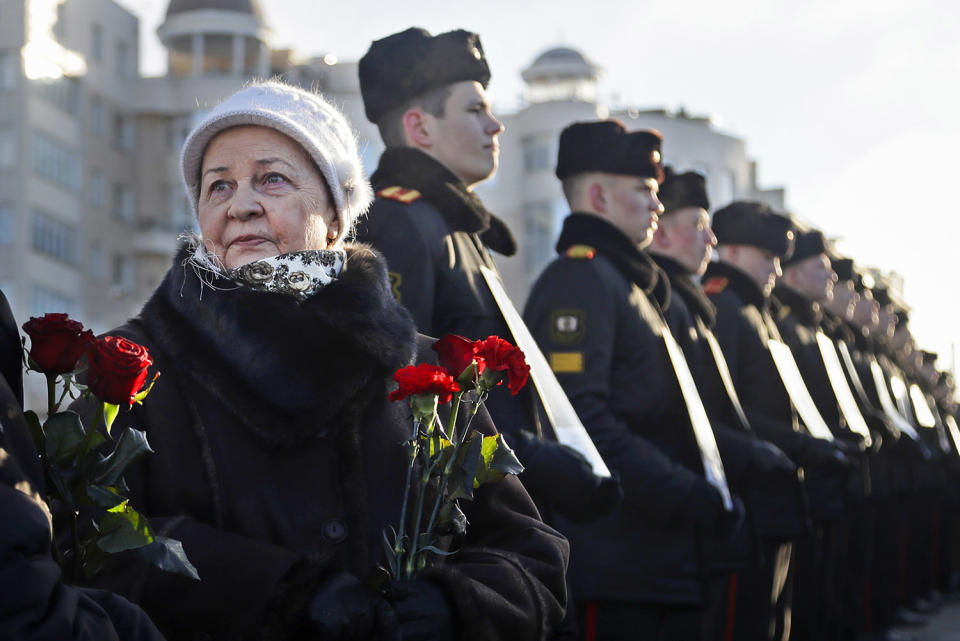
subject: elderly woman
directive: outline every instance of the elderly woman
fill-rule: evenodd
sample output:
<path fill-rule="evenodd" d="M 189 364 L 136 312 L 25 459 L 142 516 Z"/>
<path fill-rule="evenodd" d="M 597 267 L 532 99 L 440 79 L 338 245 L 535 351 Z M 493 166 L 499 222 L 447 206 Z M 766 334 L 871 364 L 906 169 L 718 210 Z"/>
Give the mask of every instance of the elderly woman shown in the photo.
<path fill-rule="evenodd" d="M 147 402 L 120 416 L 115 425 L 144 428 L 155 452 L 127 476 L 133 499 L 158 532 L 179 540 L 202 580 L 196 581 L 138 565 L 107 573 L 108 584 L 142 605 L 170 639 L 198 638 L 449 639 L 539 639 L 563 611 L 566 540 L 541 522 L 522 485 L 512 476 L 477 490 L 475 501 L 462 505 L 470 524 L 458 552 L 412 581 L 393 584 L 389 601 L 364 581 L 383 560 L 383 528 L 398 523 L 408 459 L 402 446 L 412 420 L 406 404 L 388 402 L 392 374 L 404 365 L 428 360 L 430 342 L 418 337 L 409 316 L 392 296 L 383 260 L 369 248 L 343 242 L 372 197 L 362 172 L 355 139 L 344 117 L 318 95 L 272 81 L 244 88 L 213 110 L 188 137 L 182 153 L 183 177 L 198 216 L 201 238 L 179 252 L 170 271 L 137 318 L 112 332 L 147 346 L 162 376 Z M 484 417 L 479 429 L 490 433 L 494 427 Z"/>

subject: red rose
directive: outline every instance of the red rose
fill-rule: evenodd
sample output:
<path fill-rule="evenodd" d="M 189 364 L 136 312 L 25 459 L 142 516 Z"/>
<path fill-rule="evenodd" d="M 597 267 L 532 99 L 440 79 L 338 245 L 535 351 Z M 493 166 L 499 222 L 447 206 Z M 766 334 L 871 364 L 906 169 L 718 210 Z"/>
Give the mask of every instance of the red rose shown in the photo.
<path fill-rule="evenodd" d="M 105 403 L 132 405 L 136 394 L 140 391 L 146 379 L 148 368 L 153 362 L 145 347 L 120 337 L 108 336 L 104 338 L 95 340 L 88 351 L 89 367 L 87 384 L 90 391 Z"/>
<path fill-rule="evenodd" d="M 478 362 L 482 358 L 488 370 L 497 371 L 506 371 L 508 376 L 508 383 L 511 394 L 516 395 L 528 380 L 530 368 L 522 351 L 510 343 L 496 336 L 491 336 L 486 339 L 476 342 Z"/>
<path fill-rule="evenodd" d="M 397 371 L 394 375 L 394 379 L 399 384 L 399 388 L 390 393 L 389 397 L 391 401 L 401 400 L 412 395 L 421 395 L 434 394 L 438 395 L 438 403 L 444 404 L 450 401 L 453 394 L 461 390 L 453 378 L 444 368 L 427 364 L 421 364 L 416 366 L 407 366 Z"/>
<path fill-rule="evenodd" d="M 448 334 L 433 344 L 432 349 L 437 352 L 440 366 L 447 370 L 450 375 L 457 379 L 476 359 L 476 346 L 473 342 L 459 335 Z M 484 361 L 477 359 L 477 375 L 482 374 L 484 370 Z"/>
<path fill-rule="evenodd" d="M 31 337 L 30 357 L 44 374 L 63 374 L 75 370 L 78 361 L 94 338 L 92 332 L 84 329 L 80 322 L 70 319 L 66 313 L 49 313 L 41 317 L 32 317 L 22 328 Z"/>

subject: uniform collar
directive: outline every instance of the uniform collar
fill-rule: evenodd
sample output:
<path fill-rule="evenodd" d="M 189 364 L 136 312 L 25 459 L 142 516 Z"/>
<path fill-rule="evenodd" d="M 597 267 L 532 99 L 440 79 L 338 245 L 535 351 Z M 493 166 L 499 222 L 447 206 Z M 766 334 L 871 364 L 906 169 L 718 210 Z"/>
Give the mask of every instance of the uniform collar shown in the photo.
<path fill-rule="evenodd" d="M 505 223 L 489 212 L 478 197 L 444 165 L 426 153 L 414 148 L 401 147 L 387 149 L 381 157 L 378 168 L 370 179 L 376 192 L 394 186 L 418 190 L 423 198 L 435 206 L 452 230 L 480 234 L 485 245 L 500 254 L 511 256 L 517 252 L 516 241 Z"/>
<path fill-rule="evenodd" d="M 714 327 L 716 319 L 716 311 L 714 306 L 709 300 L 699 285 L 695 282 L 694 277 L 686 268 L 673 258 L 660 254 L 650 253 L 650 257 L 668 276 L 670 281 L 672 294 L 679 294 L 690 310 L 702 319 L 708 327 Z"/>
<path fill-rule="evenodd" d="M 794 314 L 801 325 L 809 327 L 819 327 L 823 317 L 819 303 L 789 287 L 779 284 L 774 288 L 773 295 L 781 304 L 780 315 Z"/>
<path fill-rule="evenodd" d="M 763 291 L 746 273 L 729 263 L 718 261 L 713 261 L 708 264 L 703 280 L 705 290 L 709 292 L 711 281 L 723 284 L 723 288 L 729 288 L 748 304 L 756 306 L 759 310 L 765 310 L 768 305 L 768 299 L 764 296 Z"/>
<path fill-rule="evenodd" d="M 669 305 L 670 293 L 669 281 L 649 256 L 638 248 L 621 230 L 601 217 L 592 214 L 573 212 L 566 218 L 556 246 L 557 251 L 562 254 L 571 246 L 581 244 L 589 245 L 611 262 L 623 276 L 640 287 L 649 297 L 653 297 L 663 311 Z"/>

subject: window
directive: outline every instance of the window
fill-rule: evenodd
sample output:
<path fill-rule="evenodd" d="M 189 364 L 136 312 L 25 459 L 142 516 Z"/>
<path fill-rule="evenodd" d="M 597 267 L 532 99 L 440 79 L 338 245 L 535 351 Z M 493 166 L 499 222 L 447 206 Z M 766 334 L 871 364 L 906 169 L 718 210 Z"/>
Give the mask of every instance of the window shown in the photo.
<path fill-rule="evenodd" d="M 132 117 L 121 114 L 115 114 L 113 118 L 113 140 L 115 148 L 125 151 L 129 151 L 133 149 L 134 145 L 134 125 Z"/>
<path fill-rule="evenodd" d="M 233 38 L 231 35 L 219 34 L 209 34 L 204 36 L 204 57 L 203 72 L 209 74 L 222 74 L 232 72 L 233 60 Z"/>
<path fill-rule="evenodd" d="M 16 155 L 16 144 L 17 140 L 14 128 L 9 126 L 0 126 L 0 169 L 5 168 L 9 168 L 13 166 Z"/>
<path fill-rule="evenodd" d="M 92 58 L 98 62 L 103 62 L 103 40 L 102 27 L 98 24 L 93 24 L 91 28 L 91 50 Z"/>
<path fill-rule="evenodd" d="M 262 45 L 258 39 L 248 36 L 244 38 L 244 74 L 248 76 L 257 75 L 259 70 Z"/>
<path fill-rule="evenodd" d="M 170 42 L 168 49 L 168 67 L 170 75 L 177 76 L 186 76 L 191 75 L 193 64 L 193 35 L 183 35 L 174 37 Z"/>
<path fill-rule="evenodd" d="M 79 83 L 76 78 L 61 77 L 55 80 L 42 80 L 34 83 L 38 95 L 51 104 L 71 115 L 76 117 L 79 113 L 80 93 Z"/>
<path fill-rule="evenodd" d="M 113 214 L 115 218 L 126 221 L 132 221 L 134 216 L 133 195 L 132 191 L 129 186 L 122 183 L 114 183 L 113 188 Z"/>
<path fill-rule="evenodd" d="M 35 131 L 33 143 L 33 166 L 36 173 L 61 185 L 76 191 L 81 190 L 81 170 L 80 159 L 77 153 L 45 134 Z"/>
<path fill-rule="evenodd" d="M 129 290 L 132 289 L 133 281 L 133 264 L 129 257 L 118 254 L 113 256 L 111 275 L 111 281 L 112 285 Z"/>
<path fill-rule="evenodd" d="M 129 52 L 129 48 L 126 42 L 122 41 L 118 41 L 115 46 L 115 73 L 117 78 L 122 79 L 128 79 L 131 75 L 131 69 Z"/>
<path fill-rule="evenodd" d="M 90 104 L 90 129 L 94 134 L 102 135 L 106 133 L 106 121 L 107 119 L 105 106 L 101 98 L 97 96 L 92 96 Z"/>
<path fill-rule="evenodd" d="M 87 187 L 87 197 L 89 204 L 96 208 L 100 208 L 104 207 L 105 201 L 105 185 L 102 171 L 97 169 L 93 169 L 90 174 Z"/>
<path fill-rule="evenodd" d="M 170 220 L 173 222 L 174 228 L 177 232 L 192 231 L 194 226 L 192 210 L 190 202 L 182 186 L 178 184 L 169 185 L 168 189 L 170 209 Z"/>
<path fill-rule="evenodd" d="M 555 159 L 554 157 L 552 140 L 540 138 L 527 138 L 523 140 L 524 165 L 527 172 L 550 171 L 553 169 Z"/>
<path fill-rule="evenodd" d="M 14 228 L 14 212 L 13 205 L 9 203 L 0 203 L 0 246 L 7 246 L 13 244 L 15 235 Z"/>
<path fill-rule="evenodd" d="M 61 293 L 39 285 L 33 285 L 33 296 L 31 312 L 31 316 L 41 316 L 47 313 L 67 313 L 75 316 L 75 303 L 71 298 Z"/>
<path fill-rule="evenodd" d="M 9 90 L 16 87 L 19 76 L 19 69 L 20 57 L 19 52 L 15 51 L 0 52 L 0 91 Z"/>
<path fill-rule="evenodd" d="M 91 277 L 98 281 L 104 281 L 106 276 L 106 271 L 104 261 L 104 253 L 98 242 L 93 242 L 90 247 L 88 258 L 88 271 Z"/>
<path fill-rule="evenodd" d="M 35 251 L 69 264 L 76 263 L 76 242 L 77 232 L 76 228 L 44 212 L 34 210 L 32 224 L 32 246 Z"/>
<path fill-rule="evenodd" d="M 187 116 L 172 117 L 169 122 L 167 140 L 168 149 L 174 151 L 179 151 L 182 147 L 191 130 L 191 118 Z"/>

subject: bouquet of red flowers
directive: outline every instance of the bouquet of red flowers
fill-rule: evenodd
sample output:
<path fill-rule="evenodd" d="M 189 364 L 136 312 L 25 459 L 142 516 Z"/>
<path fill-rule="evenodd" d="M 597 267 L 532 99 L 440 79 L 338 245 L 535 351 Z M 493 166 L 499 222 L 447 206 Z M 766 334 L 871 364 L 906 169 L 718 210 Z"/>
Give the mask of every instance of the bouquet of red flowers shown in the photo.
<path fill-rule="evenodd" d="M 54 555 L 64 567 L 66 575 L 76 581 L 81 570 L 89 576 L 98 572 L 109 554 L 135 549 L 163 569 L 199 579 L 195 568 L 187 559 L 179 541 L 155 535 L 147 520 L 130 505 L 123 473 L 131 463 L 152 451 L 143 432 L 130 427 L 115 442 L 111 438 L 111 428 L 121 405 L 141 404 L 160 374 L 158 372 L 144 389 L 152 359 L 144 346 L 113 336 L 97 339 L 77 321 L 64 314 L 48 314 L 28 320 L 22 327 L 31 340 L 29 352 L 25 354 L 27 369 L 44 374 L 47 384 L 47 418 L 42 424 L 36 412 L 27 409 L 24 414 L 45 472 L 49 502 L 58 501 L 70 513 L 71 547 L 64 554 L 53 541 Z M 97 412 L 92 425 L 85 427 L 78 413 L 59 409 L 68 395 L 73 399 L 84 397 L 96 402 Z M 95 513 L 95 520 L 80 522 L 81 509 Z M 85 374 L 85 384 L 78 380 L 79 374 Z M 102 425 L 106 436 L 97 429 Z"/>
<path fill-rule="evenodd" d="M 498 481 L 508 474 L 522 472 L 523 468 L 501 434 L 486 436 L 470 428 L 472 421 L 490 390 L 501 383 L 506 375 L 511 393 L 518 394 L 530 375 L 522 350 L 495 336 L 476 342 L 451 334 L 434 343 L 433 349 L 438 353 L 439 365 L 421 364 L 400 369 L 394 377 L 399 387 L 388 396 L 393 401 L 406 399 L 411 407 L 414 421 L 411 438 L 404 443 L 410 457 L 399 527 L 383 533 L 390 574 L 397 579 L 413 577 L 428 564 L 431 556 L 444 556 L 454 553 L 440 548 L 439 538 L 451 534 L 462 534 L 466 528 L 466 520 L 457 500 L 472 500 L 474 490 L 484 484 Z M 439 407 L 452 402 L 445 430 L 440 420 Z M 459 417 L 461 405 L 466 406 L 467 417 Z M 462 428 L 458 426 L 458 417 L 466 422 Z"/>

